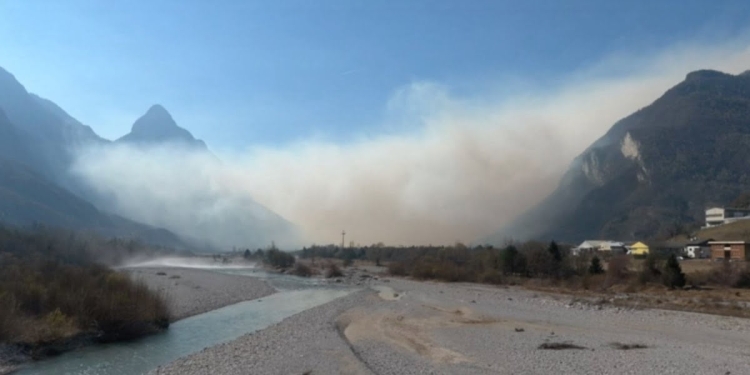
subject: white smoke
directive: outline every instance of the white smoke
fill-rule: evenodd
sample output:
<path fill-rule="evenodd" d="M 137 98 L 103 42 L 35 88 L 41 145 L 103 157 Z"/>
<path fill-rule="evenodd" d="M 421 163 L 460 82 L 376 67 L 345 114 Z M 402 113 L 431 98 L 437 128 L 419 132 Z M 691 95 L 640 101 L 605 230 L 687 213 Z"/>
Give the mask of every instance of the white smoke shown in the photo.
<path fill-rule="evenodd" d="M 364 138 L 345 144 L 314 140 L 277 147 L 253 146 L 246 153 L 219 153 L 220 163 L 207 155 L 172 149 L 139 149 L 117 148 L 84 153 L 73 170 L 102 193 L 112 197 L 117 211 L 131 218 L 214 241 L 227 234 L 198 230 L 202 217 L 220 218 L 236 201 L 250 197 L 301 227 L 306 242 L 337 243 L 342 229 L 348 231 L 347 239 L 363 244 L 382 242 L 393 244 L 437 244 L 474 240 L 492 233 L 550 193 L 573 158 L 603 134 L 617 120 L 649 104 L 692 70 L 711 68 L 736 74 L 750 68 L 750 49 L 743 39 L 717 46 L 679 46 L 652 57 L 613 56 L 567 77 L 565 83 L 534 90 L 520 90 L 511 96 L 476 93 L 470 98 L 456 97 L 449 88 L 434 82 L 415 82 L 398 89 L 386 106 L 392 121 L 411 124 L 405 132 Z"/>

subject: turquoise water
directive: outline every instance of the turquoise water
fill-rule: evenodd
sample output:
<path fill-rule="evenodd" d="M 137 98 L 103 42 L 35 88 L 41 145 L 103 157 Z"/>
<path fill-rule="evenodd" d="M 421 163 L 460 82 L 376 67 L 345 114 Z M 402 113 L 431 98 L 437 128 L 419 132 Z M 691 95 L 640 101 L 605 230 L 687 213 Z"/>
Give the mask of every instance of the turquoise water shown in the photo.
<path fill-rule="evenodd" d="M 281 292 L 257 300 L 243 302 L 181 320 L 172 324 L 167 331 L 132 342 L 101 345 L 89 347 L 50 359 L 34 363 L 21 370 L 18 374 L 77 374 L 92 375 L 115 374 L 143 374 L 159 366 L 211 346 L 238 338 L 242 335 L 262 329 L 278 322 L 290 316 L 349 294 L 351 290 L 318 286 L 316 281 L 285 276 L 279 276 L 245 270 L 233 270 L 226 273 L 251 274 L 265 278 Z"/>

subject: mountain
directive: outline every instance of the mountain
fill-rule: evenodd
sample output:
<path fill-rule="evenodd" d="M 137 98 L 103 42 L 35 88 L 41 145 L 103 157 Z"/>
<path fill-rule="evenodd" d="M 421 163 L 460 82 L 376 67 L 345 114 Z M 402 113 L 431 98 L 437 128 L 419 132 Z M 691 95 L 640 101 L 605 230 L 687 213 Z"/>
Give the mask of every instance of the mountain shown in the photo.
<path fill-rule="evenodd" d="M 118 139 L 115 143 L 124 143 L 145 145 L 154 144 L 174 143 L 184 145 L 199 150 L 207 150 L 206 144 L 201 140 L 195 139 L 191 133 L 185 129 L 178 126 L 168 111 L 162 106 L 157 104 L 152 106 L 145 114 L 136 120 L 132 127 L 131 132 Z"/>
<path fill-rule="evenodd" d="M 198 181 L 192 195 L 178 195 L 183 200 L 167 204 L 163 198 L 164 186 L 157 186 L 147 180 L 135 191 L 123 191 L 123 184 L 107 181 L 96 186 L 79 174 L 70 173 L 74 164 L 86 163 L 85 159 L 105 155 L 111 150 L 118 152 L 150 152 L 150 147 L 131 149 L 119 145 L 152 146 L 178 146 L 174 152 L 205 153 L 211 162 L 220 162 L 208 149 L 204 142 L 195 138 L 188 130 L 181 128 L 162 105 L 154 105 L 133 124 L 130 133 L 113 142 L 100 137 L 89 127 L 78 121 L 53 102 L 30 93 L 12 74 L 0 68 L 0 177 L 0 221 L 20 225 L 38 223 L 78 230 L 94 231 L 107 236 L 141 238 L 149 242 L 184 247 L 183 239 L 190 243 L 225 249 L 234 246 L 266 246 L 272 242 L 291 244 L 298 238 L 297 230 L 291 223 L 244 195 L 212 188 L 210 180 L 208 191 L 202 190 L 203 179 Z M 122 164 L 106 165 L 107 170 L 118 174 L 128 170 L 127 157 Z M 164 208 L 145 212 L 143 206 Z M 135 175 L 117 177 L 138 180 L 137 170 Z M 152 163 L 160 163 L 155 156 Z"/>
<path fill-rule="evenodd" d="M 46 225 L 88 232 L 94 232 L 105 236 L 138 239 L 154 244 L 180 249 L 189 247 L 171 232 L 137 223 L 118 216 L 102 212 L 91 204 L 57 185 L 23 164 L 0 158 L 0 222 L 20 226 L 26 226 L 40 223 Z"/>
<path fill-rule="evenodd" d="M 585 239 L 602 238 L 629 240 L 670 237 L 702 223 L 706 206 L 728 204 L 742 193 L 750 190 L 750 80 L 750 73 L 731 75 L 709 69 L 689 73 L 683 81 L 670 89 L 650 105 L 615 123 L 608 132 L 574 160 L 555 191 L 535 207 L 489 238 L 490 242 L 501 242 L 506 238 L 524 238 L 553 239 L 577 242 Z"/>
<path fill-rule="evenodd" d="M 29 153 L 29 146 L 30 142 L 25 138 L 24 134 L 17 129 L 9 120 L 2 109 L 0 109 L 0 159 L 12 160 L 18 162 L 30 162 L 33 154 Z"/>
<path fill-rule="evenodd" d="M 22 84 L 17 81 L 15 77 L 4 69 L 0 68 L 0 108 L 24 141 L 23 145 L 27 149 L 29 154 L 36 155 L 32 160 L 27 160 L 29 164 L 41 173 L 55 181 L 60 182 L 66 179 L 67 168 L 72 160 L 76 149 L 93 144 L 100 144 L 108 142 L 98 136 L 91 128 L 78 122 L 59 107 L 50 101 L 29 93 Z"/>
<path fill-rule="evenodd" d="M 283 247 L 292 247 L 299 243 L 300 236 L 295 226 L 282 217 L 245 195 L 203 185 L 203 180 L 197 180 L 191 187 L 192 195 L 182 195 L 182 201 L 167 203 L 161 192 L 165 187 L 151 185 L 139 186 L 137 191 L 130 190 L 125 184 L 105 184 L 100 192 L 101 197 L 94 198 L 101 206 L 130 218 L 169 229 L 189 240 L 215 248 L 231 248 L 235 246 L 264 247 L 274 242 Z M 194 138 L 190 132 L 180 127 L 162 105 L 154 105 L 133 124 L 131 132 L 115 141 L 113 145 L 125 145 L 150 146 L 144 149 L 130 151 L 150 153 L 151 147 L 172 146 L 183 146 L 174 151 L 173 157 L 204 156 L 217 167 L 222 162 L 210 152 L 203 141 Z M 121 204 L 134 196 L 138 197 L 139 205 Z M 140 206 L 144 203 L 150 207 L 133 210 L 131 206 Z M 195 169 L 196 174 L 205 173 Z M 185 168 L 191 168 L 191 164 L 186 164 Z"/>
<path fill-rule="evenodd" d="M 150 243 L 178 248 L 190 247 L 176 235 L 166 230 L 138 223 L 100 210 L 84 198 L 86 190 L 68 171 L 78 149 L 93 145 L 106 145 L 110 142 L 100 137 L 89 127 L 82 124 L 54 103 L 31 93 L 8 72 L 0 67 L 0 222 L 17 225 L 41 224 L 98 233 L 102 235 L 139 239 Z M 71 189 L 80 194 L 71 193 Z"/>

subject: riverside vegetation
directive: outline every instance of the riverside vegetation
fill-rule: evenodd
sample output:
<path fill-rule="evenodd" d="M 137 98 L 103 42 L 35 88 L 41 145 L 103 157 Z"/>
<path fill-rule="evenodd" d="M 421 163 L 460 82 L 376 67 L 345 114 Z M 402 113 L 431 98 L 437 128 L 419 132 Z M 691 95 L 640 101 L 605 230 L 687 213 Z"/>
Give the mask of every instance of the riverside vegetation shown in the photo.
<path fill-rule="evenodd" d="M 314 246 L 300 250 L 299 255 L 302 259 L 333 258 L 348 261 L 360 259 L 373 261 L 378 265 L 387 264 L 388 272 L 393 275 L 453 282 L 472 282 L 494 284 L 516 284 L 536 280 L 575 289 L 603 290 L 622 285 L 633 291 L 660 284 L 669 289 L 680 289 L 687 285 L 698 287 L 707 285 L 731 288 L 750 288 L 750 267 L 744 264 L 731 264 L 724 262 L 717 262 L 708 269 L 686 275 L 675 255 L 654 253 L 642 259 L 621 255 L 612 256 L 593 253 L 572 256 L 569 246 L 560 245 L 553 241 L 548 244 L 536 241 L 519 243 L 510 243 L 503 247 L 483 246 L 469 247 L 459 243 L 452 246 L 389 247 L 379 244 L 363 247 L 342 248 L 334 246 Z"/>
<path fill-rule="evenodd" d="M 137 254 L 154 254 L 165 250 L 150 248 L 134 241 L 104 240 L 64 231 L 38 227 L 27 231 L 0 226 L 0 343 L 17 347 L 28 356 L 39 357 L 56 353 L 85 342 L 106 342 L 132 339 L 167 328 L 170 320 L 170 313 L 164 297 L 151 291 L 144 285 L 103 265 Z"/>

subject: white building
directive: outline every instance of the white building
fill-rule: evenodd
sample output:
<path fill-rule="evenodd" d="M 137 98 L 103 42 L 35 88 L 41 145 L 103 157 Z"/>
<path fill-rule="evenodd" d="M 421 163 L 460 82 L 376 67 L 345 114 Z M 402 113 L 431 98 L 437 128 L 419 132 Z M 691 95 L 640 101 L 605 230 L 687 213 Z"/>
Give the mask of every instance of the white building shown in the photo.
<path fill-rule="evenodd" d="M 740 220 L 750 219 L 750 209 L 728 208 L 714 207 L 706 210 L 706 227 L 711 227 L 726 224 Z"/>
<path fill-rule="evenodd" d="M 623 242 L 614 241 L 606 240 L 586 240 L 578 246 L 571 249 L 572 255 L 578 255 L 582 253 L 600 251 L 604 251 L 625 252 L 625 247 Z"/>
<path fill-rule="evenodd" d="M 700 259 L 701 258 L 710 258 L 711 251 L 709 242 L 714 240 L 710 239 L 701 240 L 695 239 L 685 245 L 685 256 L 688 258 Z"/>

